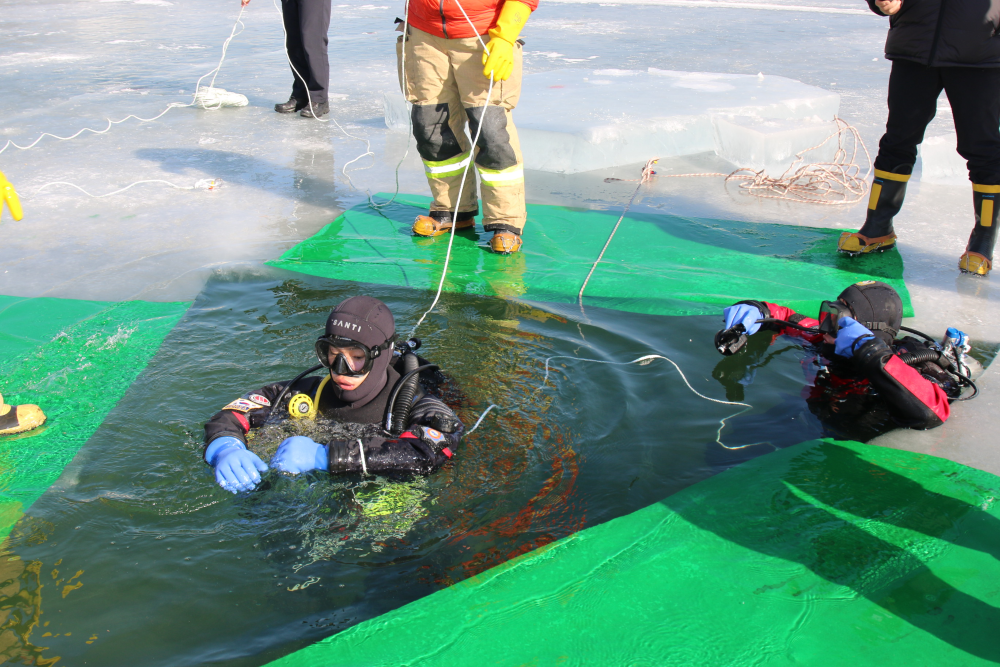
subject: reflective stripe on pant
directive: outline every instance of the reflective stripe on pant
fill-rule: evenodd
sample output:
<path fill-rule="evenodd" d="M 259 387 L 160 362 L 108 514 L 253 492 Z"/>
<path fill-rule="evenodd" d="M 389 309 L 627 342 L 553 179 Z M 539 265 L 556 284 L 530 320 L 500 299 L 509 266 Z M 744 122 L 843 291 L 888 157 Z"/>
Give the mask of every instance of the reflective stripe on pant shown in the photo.
<path fill-rule="evenodd" d="M 526 218 L 522 161 L 518 137 L 511 115 L 519 98 L 521 75 L 521 45 L 515 49 L 515 69 L 509 80 L 495 83 L 487 106 L 488 80 L 482 73 L 482 46 L 477 38 L 446 40 L 411 27 L 406 42 L 406 99 L 413 104 L 411 115 L 414 135 L 434 200 L 430 210 L 455 210 L 462 173 L 473 150 L 466 132 L 466 124 L 472 137 L 479 133 L 479 140 L 474 150 L 476 170 L 470 169 L 463 191 L 460 212 L 476 209 L 475 170 L 480 174 L 484 228 L 519 231 L 523 228 Z M 401 39 L 397 44 L 402 86 L 402 49 L 404 45 Z"/>

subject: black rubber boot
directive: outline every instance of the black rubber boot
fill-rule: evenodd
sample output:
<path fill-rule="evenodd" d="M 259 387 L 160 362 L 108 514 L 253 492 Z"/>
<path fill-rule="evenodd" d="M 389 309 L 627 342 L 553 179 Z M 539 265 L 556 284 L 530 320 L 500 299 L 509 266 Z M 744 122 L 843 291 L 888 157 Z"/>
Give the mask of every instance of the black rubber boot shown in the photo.
<path fill-rule="evenodd" d="M 985 276 L 991 271 L 993 254 L 996 238 L 998 210 L 996 199 L 1000 191 L 1000 185 L 985 185 L 973 184 L 973 192 L 976 223 L 971 235 L 965 252 L 960 258 L 959 267 L 962 272 Z"/>
<path fill-rule="evenodd" d="M 317 118 L 329 113 L 329 102 L 316 103 L 314 102 L 311 109 L 308 104 L 304 104 L 300 114 L 302 117 L 311 118 Z"/>
<path fill-rule="evenodd" d="M 886 250 L 894 246 L 897 238 L 893 228 L 893 218 L 900 210 L 905 196 L 906 186 L 911 175 L 883 171 L 876 169 L 870 196 L 866 220 L 862 228 L 856 233 L 844 232 L 838 242 L 838 251 L 853 255 Z"/>
<path fill-rule="evenodd" d="M 287 102 L 276 104 L 274 107 L 275 111 L 279 113 L 293 113 L 300 110 L 306 106 L 306 103 L 298 100 L 293 96 L 291 96 Z"/>

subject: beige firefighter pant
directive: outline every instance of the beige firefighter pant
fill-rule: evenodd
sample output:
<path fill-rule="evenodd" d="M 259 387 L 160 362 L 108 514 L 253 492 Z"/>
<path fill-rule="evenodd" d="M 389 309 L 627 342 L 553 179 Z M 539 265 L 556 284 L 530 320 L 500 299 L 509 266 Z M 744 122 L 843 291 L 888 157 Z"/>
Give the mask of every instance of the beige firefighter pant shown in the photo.
<path fill-rule="evenodd" d="M 522 71 L 521 44 L 515 44 L 513 73 L 507 81 L 495 81 L 489 103 L 494 109 L 486 108 L 490 80 L 483 75 L 483 46 L 478 38 L 454 39 L 440 38 L 410 26 L 406 47 L 404 79 L 402 51 L 404 44 L 402 35 L 396 43 L 401 86 L 408 101 L 414 105 L 414 131 L 433 198 L 432 211 L 455 211 L 464 169 L 473 157 L 471 142 L 466 133 L 470 111 L 484 125 L 474 154 L 477 169 L 468 169 L 459 211 L 476 210 L 475 171 L 480 175 L 484 227 L 488 230 L 522 231 L 526 218 L 523 164 L 517 132 L 510 114 L 519 99 Z M 436 110 L 436 118 L 448 128 L 435 128 L 432 123 L 423 121 Z M 417 127 L 421 122 L 431 127 Z M 475 125 L 469 134 L 474 136 Z M 482 41 L 488 43 L 488 34 Z"/>

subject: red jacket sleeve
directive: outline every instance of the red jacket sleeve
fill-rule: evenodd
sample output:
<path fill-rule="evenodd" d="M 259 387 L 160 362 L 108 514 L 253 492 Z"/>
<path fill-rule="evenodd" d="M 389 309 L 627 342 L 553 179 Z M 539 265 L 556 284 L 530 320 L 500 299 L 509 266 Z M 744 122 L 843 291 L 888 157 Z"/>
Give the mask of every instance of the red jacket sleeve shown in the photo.
<path fill-rule="evenodd" d="M 805 327 L 815 328 L 819 326 L 819 321 L 802 315 L 789 308 L 766 302 L 763 302 L 770 311 L 769 317 L 773 319 L 778 319 L 790 322 Z M 823 335 L 817 334 L 812 334 L 790 327 L 783 327 L 779 325 L 775 330 L 782 335 L 787 335 L 802 338 L 809 342 L 814 343 L 821 341 Z"/>

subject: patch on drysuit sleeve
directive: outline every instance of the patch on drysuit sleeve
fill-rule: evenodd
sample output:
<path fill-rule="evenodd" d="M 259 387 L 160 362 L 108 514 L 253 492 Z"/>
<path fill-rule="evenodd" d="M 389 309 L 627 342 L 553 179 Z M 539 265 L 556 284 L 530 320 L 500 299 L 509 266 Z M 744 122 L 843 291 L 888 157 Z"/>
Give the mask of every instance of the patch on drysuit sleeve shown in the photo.
<path fill-rule="evenodd" d="M 257 409 L 261 409 L 265 407 L 247 398 L 238 398 L 224 407 L 223 410 L 231 410 L 244 413 Z"/>
<path fill-rule="evenodd" d="M 244 396 L 244 397 L 264 407 L 270 407 L 271 405 L 270 401 L 264 396 L 260 394 L 256 393 L 252 393 Z"/>
<path fill-rule="evenodd" d="M 421 439 L 430 444 L 437 445 L 446 442 L 445 436 L 438 430 L 428 427 L 422 427 L 422 435 Z"/>

